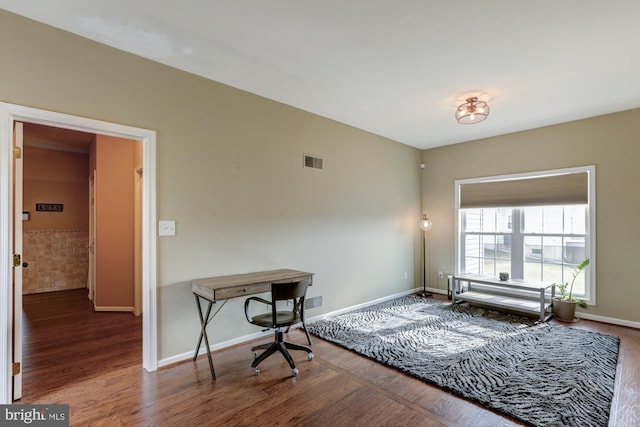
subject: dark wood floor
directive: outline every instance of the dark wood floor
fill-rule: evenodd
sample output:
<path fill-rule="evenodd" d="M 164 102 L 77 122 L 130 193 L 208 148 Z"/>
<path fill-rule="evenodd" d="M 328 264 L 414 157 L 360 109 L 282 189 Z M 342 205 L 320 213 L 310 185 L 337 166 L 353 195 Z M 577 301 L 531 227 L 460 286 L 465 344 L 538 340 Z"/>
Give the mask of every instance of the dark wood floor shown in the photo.
<path fill-rule="evenodd" d="M 214 353 L 217 381 L 211 382 L 206 356 L 149 373 L 141 369 L 141 319 L 125 313 L 93 313 L 84 291 L 66 291 L 57 293 L 24 296 L 24 391 L 21 403 L 65 403 L 70 405 L 71 425 L 138 426 L 259 426 L 263 425 L 304 426 L 514 426 L 519 424 L 441 390 L 319 339 L 313 339 L 314 360 L 308 362 L 305 353 L 297 352 L 293 356 L 300 372 L 297 378 L 290 377 L 290 369 L 282 357 L 272 356 L 261 364 L 261 374 L 255 377 L 251 368 L 252 354 L 249 349 L 256 342 L 243 344 Z M 621 346 L 610 426 L 640 426 L 640 330 L 608 325 L 583 320 L 572 326 L 621 336 Z M 301 331 L 292 331 L 288 338 L 304 344 L 305 338 Z M 192 331 L 195 342 L 199 331 Z"/>

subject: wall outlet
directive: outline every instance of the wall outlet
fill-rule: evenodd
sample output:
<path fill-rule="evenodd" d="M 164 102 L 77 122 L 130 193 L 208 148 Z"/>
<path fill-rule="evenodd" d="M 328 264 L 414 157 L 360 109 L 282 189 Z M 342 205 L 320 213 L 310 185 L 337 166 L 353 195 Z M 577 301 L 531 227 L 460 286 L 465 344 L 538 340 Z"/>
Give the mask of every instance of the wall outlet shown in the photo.
<path fill-rule="evenodd" d="M 438 273 L 438 278 L 443 278 L 443 273 L 444 272 L 440 271 Z"/>

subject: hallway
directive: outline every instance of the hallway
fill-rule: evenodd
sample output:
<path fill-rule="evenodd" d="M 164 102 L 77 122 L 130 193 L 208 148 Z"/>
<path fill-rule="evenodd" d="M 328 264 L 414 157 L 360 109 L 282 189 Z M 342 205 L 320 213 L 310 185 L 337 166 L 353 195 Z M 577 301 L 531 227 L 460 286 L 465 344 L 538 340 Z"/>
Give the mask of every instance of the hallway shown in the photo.
<path fill-rule="evenodd" d="M 73 383 L 85 381 L 125 367 L 142 366 L 142 318 L 129 313 L 115 312 L 93 312 L 92 302 L 88 300 L 86 288 L 62 291 L 27 295 L 23 295 L 23 398 L 18 402 L 23 403 L 54 402 L 58 400 L 51 396 Z"/>

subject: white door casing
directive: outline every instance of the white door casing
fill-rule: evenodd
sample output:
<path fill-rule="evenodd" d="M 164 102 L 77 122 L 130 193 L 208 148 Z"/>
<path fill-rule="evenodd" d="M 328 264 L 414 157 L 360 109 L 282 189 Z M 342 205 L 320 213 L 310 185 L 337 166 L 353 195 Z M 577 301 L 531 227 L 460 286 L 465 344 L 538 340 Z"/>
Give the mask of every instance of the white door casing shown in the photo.
<path fill-rule="evenodd" d="M 145 173 L 142 191 L 142 300 L 143 334 L 143 369 L 154 372 L 157 368 L 157 326 L 156 213 L 155 167 L 156 137 L 155 131 L 63 114 L 5 103 L 0 103 L 0 404 L 9 404 L 12 400 L 12 363 L 13 349 L 11 333 L 13 326 L 12 256 L 14 224 L 12 223 L 13 211 L 13 122 L 19 121 L 137 140 L 142 142 L 143 169 Z"/>
<path fill-rule="evenodd" d="M 22 224 L 23 196 L 23 159 L 24 155 L 23 132 L 23 123 L 19 122 L 14 122 L 14 127 L 13 144 L 14 142 L 13 171 L 13 257 L 19 256 L 22 259 L 14 260 L 13 267 L 13 323 L 14 327 L 13 344 L 13 358 L 12 363 L 15 363 L 22 367 L 22 272 L 23 274 L 22 262 L 24 262 Z M 22 369 L 20 369 L 17 374 L 13 375 L 13 400 L 19 400 L 22 396 Z"/>

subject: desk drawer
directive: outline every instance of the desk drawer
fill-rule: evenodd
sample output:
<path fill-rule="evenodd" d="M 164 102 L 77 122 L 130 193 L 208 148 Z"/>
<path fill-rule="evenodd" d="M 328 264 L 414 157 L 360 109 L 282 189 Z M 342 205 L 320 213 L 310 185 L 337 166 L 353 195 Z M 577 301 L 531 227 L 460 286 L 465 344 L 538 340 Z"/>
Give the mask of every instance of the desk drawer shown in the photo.
<path fill-rule="evenodd" d="M 259 284 L 254 284 L 243 286 L 238 286 L 218 289 L 214 291 L 214 296 L 215 300 L 220 300 L 248 295 L 256 294 L 271 291 L 271 283 L 261 283 Z"/>

